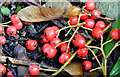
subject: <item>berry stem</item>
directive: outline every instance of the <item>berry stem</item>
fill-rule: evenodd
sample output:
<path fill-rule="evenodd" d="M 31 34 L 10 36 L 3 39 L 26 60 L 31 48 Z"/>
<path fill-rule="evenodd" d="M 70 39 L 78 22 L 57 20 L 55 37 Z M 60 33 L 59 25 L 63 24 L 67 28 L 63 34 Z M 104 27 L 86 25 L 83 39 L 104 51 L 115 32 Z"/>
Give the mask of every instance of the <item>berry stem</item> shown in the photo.
<path fill-rule="evenodd" d="M 11 21 L 7 21 L 9 22 L 1 23 L 0 24 L 2 24 L 3 25 L 11 23 Z"/>
<path fill-rule="evenodd" d="M 102 44 L 104 45 L 112 41 L 114 39 L 111 39 L 109 40 Z"/>
<path fill-rule="evenodd" d="M 57 71 L 59 70 L 55 70 L 47 69 L 40 68 L 40 70 L 49 71 Z"/>
<path fill-rule="evenodd" d="M 103 30 L 103 32 L 107 32 L 109 28 L 112 28 L 110 27 L 112 26 L 110 22 Z"/>
<path fill-rule="evenodd" d="M 102 69 L 102 67 L 98 67 L 94 69 L 89 70 L 91 71 L 90 72 L 100 69 Z"/>
<path fill-rule="evenodd" d="M 68 41 L 69 40 L 62 42 L 56 45 L 55 48 L 64 43 L 67 43 Z"/>
<path fill-rule="evenodd" d="M 5 27 L 9 27 L 9 25 L 4 25 L 0 23 L 0 25 L 1 25 Z"/>
<path fill-rule="evenodd" d="M 68 36 L 68 35 L 72 28 L 68 29 L 70 30 L 65 34 L 65 37 Z M 69 22 L 71 21 L 69 21 L 67 22 L 69 26 L 71 26 Z"/>
<path fill-rule="evenodd" d="M 105 60 L 105 54 L 103 48 L 103 36 L 101 36 L 101 51 L 103 55 L 103 56 Z"/>
<path fill-rule="evenodd" d="M 94 46 L 90 46 L 84 45 L 88 48 L 93 48 L 102 50 L 101 49 L 101 48 Z"/>
<path fill-rule="evenodd" d="M 81 26 L 81 28 L 92 31 L 93 30 L 86 27 L 82 26 Z"/>

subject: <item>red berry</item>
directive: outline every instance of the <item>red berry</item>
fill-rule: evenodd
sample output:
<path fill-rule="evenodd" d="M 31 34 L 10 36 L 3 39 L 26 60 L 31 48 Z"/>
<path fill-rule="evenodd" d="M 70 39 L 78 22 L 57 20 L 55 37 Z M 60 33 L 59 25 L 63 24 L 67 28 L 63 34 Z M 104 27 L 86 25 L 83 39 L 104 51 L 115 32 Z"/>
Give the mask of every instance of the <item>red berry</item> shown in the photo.
<path fill-rule="evenodd" d="M 47 43 L 45 44 L 44 44 L 42 48 L 43 52 L 46 56 L 46 57 L 51 58 L 53 58 L 56 54 L 57 53 L 57 49 L 55 48 L 51 45 Z"/>
<path fill-rule="evenodd" d="M 56 31 L 60 29 L 56 26 L 52 26 L 52 27 L 54 30 L 57 36 L 58 31 L 57 33 Z"/>
<path fill-rule="evenodd" d="M 120 27 L 118 30 L 118 35 L 120 40 Z"/>
<path fill-rule="evenodd" d="M 41 44 L 46 43 L 50 41 L 46 39 L 43 33 L 40 37 L 40 42 L 43 43 Z"/>
<path fill-rule="evenodd" d="M 6 42 L 6 38 L 4 36 L 0 36 L 0 42 L 1 44 L 5 44 Z"/>
<path fill-rule="evenodd" d="M 67 43 L 63 43 L 60 48 L 61 52 L 66 52 L 68 44 Z M 69 51 L 70 53 L 70 49 L 71 49 L 69 45 L 68 53 Z"/>
<path fill-rule="evenodd" d="M 55 46 L 59 47 L 61 46 L 61 44 L 58 46 L 57 45 L 62 42 L 61 41 L 59 38 L 54 38 L 50 43 L 51 45 L 55 47 Z"/>
<path fill-rule="evenodd" d="M 103 30 L 106 26 L 105 22 L 101 20 L 99 21 L 97 21 L 95 26 L 97 29 L 97 27 L 102 29 Z"/>
<path fill-rule="evenodd" d="M 88 0 L 85 4 L 87 10 L 94 10 L 95 6 L 95 4 L 93 0 Z"/>
<path fill-rule="evenodd" d="M 69 20 L 70 22 L 69 21 L 70 25 L 77 25 L 78 21 L 78 16 L 70 18 L 68 18 L 68 22 Z"/>
<path fill-rule="evenodd" d="M 8 73 L 7 71 L 7 77 L 15 77 L 15 74 L 14 76 L 13 71 L 9 71 Z"/>
<path fill-rule="evenodd" d="M 10 17 L 12 18 L 10 18 L 12 23 L 14 24 L 18 24 L 20 21 L 20 20 L 17 15 L 18 14 L 15 14 Z"/>
<path fill-rule="evenodd" d="M 92 68 L 92 63 L 89 61 L 85 61 L 81 64 L 84 65 L 84 70 L 86 70 L 86 71 Z"/>
<path fill-rule="evenodd" d="M 16 24 L 13 24 L 14 28 L 15 26 L 17 30 L 23 29 L 22 28 L 23 24 L 20 20 L 20 22 Z"/>
<path fill-rule="evenodd" d="M 84 20 L 88 18 L 90 16 L 86 15 L 83 15 L 79 18 L 82 20 Z M 80 13 L 83 14 L 89 14 L 86 12 L 82 12 L 84 13 Z"/>
<path fill-rule="evenodd" d="M 92 16 L 94 15 L 90 16 L 91 19 L 98 19 L 98 17 L 94 17 L 97 16 L 100 16 L 101 15 L 100 11 L 97 9 L 93 9 L 95 10 L 89 11 L 93 14 L 96 16 Z"/>
<path fill-rule="evenodd" d="M 114 29 L 112 30 L 110 35 L 112 39 L 116 40 L 120 39 L 118 37 L 118 29 Z"/>
<path fill-rule="evenodd" d="M 87 19 L 83 22 L 85 22 L 84 26 L 91 29 L 92 28 L 94 27 L 95 23 L 96 22 L 92 19 Z"/>
<path fill-rule="evenodd" d="M 83 58 L 87 56 L 88 52 L 87 48 L 78 48 L 77 51 L 78 56 L 82 57 Z"/>
<path fill-rule="evenodd" d="M 27 40 L 25 46 L 26 44 L 27 49 L 30 50 L 35 50 L 37 46 L 37 44 L 38 44 L 36 40 Z"/>
<path fill-rule="evenodd" d="M 22 77 L 30 77 L 30 75 L 26 74 Z"/>
<path fill-rule="evenodd" d="M 4 26 L 0 25 L 0 33 L 1 35 L 4 31 Z"/>
<path fill-rule="evenodd" d="M 37 65 L 33 64 L 29 66 L 29 69 L 30 75 L 35 76 L 39 74 L 39 67 Z"/>
<path fill-rule="evenodd" d="M 49 27 L 45 29 L 44 33 L 47 40 L 49 40 L 49 41 L 54 39 L 56 35 L 55 30 L 51 27 Z"/>
<path fill-rule="evenodd" d="M 103 32 L 102 29 L 99 28 L 95 28 L 93 29 L 92 34 L 96 38 L 98 39 L 101 38 L 101 36 L 103 36 L 104 33 Z M 102 35 L 100 36 L 100 35 Z"/>
<path fill-rule="evenodd" d="M 83 37 L 82 35 L 76 34 L 74 38 L 76 39 L 74 40 L 73 38 L 73 43 L 75 47 L 83 48 L 85 46 L 86 42 L 86 41 Z"/>
<path fill-rule="evenodd" d="M 6 31 L 9 36 L 15 36 L 16 34 L 17 29 L 16 31 L 16 27 L 12 26 L 9 26 Z"/>
<path fill-rule="evenodd" d="M 64 64 L 71 56 L 69 53 L 63 52 L 59 58 L 59 62 L 62 64 Z M 70 61 L 69 64 L 71 63 Z"/>
<path fill-rule="evenodd" d="M 0 74 L 5 73 L 6 73 L 6 67 L 2 64 L 0 64 Z"/>

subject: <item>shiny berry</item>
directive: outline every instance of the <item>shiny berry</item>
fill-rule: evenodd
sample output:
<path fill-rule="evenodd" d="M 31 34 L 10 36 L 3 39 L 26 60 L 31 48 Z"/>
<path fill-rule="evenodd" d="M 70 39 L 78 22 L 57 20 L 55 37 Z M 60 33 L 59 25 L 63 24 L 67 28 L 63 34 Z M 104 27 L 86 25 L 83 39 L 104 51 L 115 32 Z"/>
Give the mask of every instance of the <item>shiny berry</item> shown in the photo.
<path fill-rule="evenodd" d="M 62 64 L 64 64 L 71 56 L 69 53 L 63 52 L 59 58 L 59 62 Z M 69 64 L 71 63 L 70 61 Z"/>
<path fill-rule="evenodd" d="M 15 26 L 17 30 L 23 29 L 22 28 L 23 24 L 20 20 L 20 22 L 16 24 L 13 24 L 14 28 Z"/>
<path fill-rule="evenodd" d="M 6 67 L 2 64 L 0 64 L 0 74 L 5 73 L 6 73 Z"/>
<path fill-rule="evenodd" d="M 54 39 L 56 35 L 56 34 L 55 30 L 51 27 L 47 27 L 49 28 L 46 28 L 44 32 L 46 39 L 50 41 Z"/>
<path fill-rule="evenodd" d="M 90 16 L 86 15 L 83 15 L 79 18 L 82 20 L 84 20 L 88 18 Z M 82 12 L 84 13 L 80 13 L 83 14 L 89 14 L 86 12 Z"/>
<path fill-rule="evenodd" d="M 33 64 L 28 67 L 29 69 L 30 75 L 35 76 L 39 74 L 39 67 L 37 65 Z"/>
<path fill-rule="evenodd" d="M 86 9 L 89 10 L 94 10 L 95 6 L 95 2 L 92 0 L 87 0 L 89 1 L 85 2 Z"/>
<path fill-rule="evenodd" d="M 16 31 L 17 31 L 16 27 L 12 26 L 9 26 L 6 31 L 9 36 L 15 36 L 16 35 Z"/>
<path fill-rule="evenodd" d="M 0 33 L 1 35 L 4 31 L 4 26 L 0 25 Z"/>
<path fill-rule="evenodd" d="M 12 15 L 10 19 L 12 20 L 10 21 L 14 24 L 18 24 L 20 21 L 20 19 L 19 19 L 17 14 L 13 14 L 15 15 Z"/>
<path fill-rule="evenodd" d="M 13 71 L 8 71 L 7 73 L 7 77 L 15 77 L 15 74 L 14 76 Z"/>
<path fill-rule="evenodd" d="M 118 37 L 118 29 L 114 29 L 112 30 L 110 35 L 112 39 L 116 40 L 120 39 Z"/>
<path fill-rule="evenodd" d="M 78 56 L 82 57 L 83 58 L 87 56 L 88 52 L 87 48 L 78 48 L 77 51 Z"/>
<path fill-rule="evenodd" d="M 84 66 L 84 70 L 86 71 L 92 68 L 92 63 L 89 61 L 85 61 L 81 64 Z"/>
<path fill-rule="evenodd" d="M 0 42 L 1 44 L 5 44 L 6 42 L 6 38 L 4 36 L 0 36 Z"/>
<path fill-rule="evenodd" d="M 41 44 L 46 43 L 50 41 L 46 39 L 43 33 L 40 37 L 40 42 L 43 43 Z"/>
<path fill-rule="evenodd" d="M 118 36 L 120 40 L 120 27 L 118 30 Z"/>
<path fill-rule="evenodd" d="M 26 44 L 27 49 L 30 50 L 35 50 L 38 44 L 36 40 L 27 40 L 25 46 Z"/>
<path fill-rule="evenodd" d="M 95 23 L 96 22 L 92 19 L 87 19 L 83 22 L 85 22 L 84 27 L 90 28 L 90 29 L 94 27 Z"/>
<path fill-rule="evenodd" d="M 100 11 L 97 9 L 93 9 L 95 10 L 89 11 L 93 14 L 96 16 L 92 16 L 94 15 L 90 16 L 91 19 L 98 19 L 98 17 L 94 17 L 97 16 L 100 16 L 101 15 Z"/>
<path fill-rule="evenodd" d="M 70 22 L 69 21 L 70 25 L 77 25 L 78 21 L 78 16 L 70 18 L 68 18 L 68 22 L 69 20 Z"/>
<path fill-rule="evenodd" d="M 52 27 L 54 30 L 57 36 L 58 31 L 57 33 L 56 31 L 60 29 L 56 26 L 52 26 Z"/>
<path fill-rule="evenodd" d="M 103 30 L 106 26 L 105 22 L 101 20 L 99 21 L 97 21 L 95 27 L 96 29 L 97 27 L 102 29 Z"/>
<path fill-rule="evenodd" d="M 67 43 L 63 43 L 60 48 L 61 52 L 66 52 L 68 44 Z M 69 45 L 68 53 L 69 51 L 70 53 L 70 49 L 71 49 Z"/>
<path fill-rule="evenodd" d="M 83 37 L 82 35 L 76 34 L 73 40 L 73 43 L 75 47 L 83 48 L 85 46 L 86 42 L 86 41 Z"/>
<path fill-rule="evenodd" d="M 57 44 L 61 43 L 61 40 L 59 38 L 54 38 L 50 43 L 52 45 L 55 47 L 55 46 L 60 47 L 61 46 L 61 44 L 60 45 Z M 58 46 L 57 46 L 58 45 Z"/>
<path fill-rule="evenodd" d="M 46 57 L 51 58 L 53 58 L 56 54 L 57 53 L 57 49 L 55 48 L 51 45 L 47 43 L 45 44 L 44 44 L 42 48 L 43 52 L 46 56 Z"/>
<path fill-rule="evenodd" d="M 102 29 L 98 28 L 94 28 L 92 32 L 92 35 L 96 38 L 98 39 L 102 37 L 100 36 L 103 36 L 104 33 L 103 33 Z"/>

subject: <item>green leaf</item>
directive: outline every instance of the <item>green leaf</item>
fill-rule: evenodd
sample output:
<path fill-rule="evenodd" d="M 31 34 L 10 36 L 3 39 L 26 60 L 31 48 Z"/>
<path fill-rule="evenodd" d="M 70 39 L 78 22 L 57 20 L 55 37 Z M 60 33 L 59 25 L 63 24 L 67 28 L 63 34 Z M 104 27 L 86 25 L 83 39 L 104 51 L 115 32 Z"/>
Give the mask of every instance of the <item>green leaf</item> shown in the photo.
<path fill-rule="evenodd" d="M 110 77 L 120 77 L 120 56 L 116 63 L 112 69 L 110 73 Z"/>
<path fill-rule="evenodd" d="M 21 10 L 21 6 L 19 5 L 17 5 L 17 10 L 16 8 L 15 13 L 18 13 L 19 10 Z"/>
<path fill-rule="evenodd" d="M 3 6 L 2 5 L 1 11 L 3 15 L 7 15 L 8 16 L 10 12 L 11 11 L 7 8 Z"/>

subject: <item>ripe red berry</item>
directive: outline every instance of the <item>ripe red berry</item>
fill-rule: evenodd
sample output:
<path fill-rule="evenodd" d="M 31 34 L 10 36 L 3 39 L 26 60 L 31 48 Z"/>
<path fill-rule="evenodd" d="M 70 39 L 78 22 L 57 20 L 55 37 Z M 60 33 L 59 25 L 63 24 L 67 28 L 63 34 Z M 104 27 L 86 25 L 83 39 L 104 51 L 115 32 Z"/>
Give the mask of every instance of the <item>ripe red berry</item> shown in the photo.
<path fill-rule="evenodd" d="M 15 36 L 16 34 L 17 29 L 16 31 L 16 27 L 12 26 L 9 26 L 6 31 L 9 36 Z"/>
<path fill-rule="evenodd" d="M 120 27 L 118 30 L 118 36 L 120 40 Z"/>
<path fill-rule="evenodd" d="M 29 69 L 30 75 L 35 76 L 39 74 L 39 67 L 37 65 L 33 64 L 29 66 Z"/>
<path fill-rule="evenodd" d="M 30 75 L 26 74 L 24 75 L 22 76 L 24 77 L 30 77 Z"/>
<path fill-rule="evenodd" d="M 63 52 L 59 58 L 59 62 L 62 64 L 64 64 L 71 56 L 69 53 Z M 69 64 L 71 63 L 70 61 Z"/>
<path fill-rule="evenodd" d="M 40 37 L 40 42 L 43 43 L 41 44 L 46 43 L 50 41 L 46 39 L 43 33 Z"/>
<path fill-rule="evenodd" d="M 18 30 L 22 29 L 23 23 L 21 21 L 16 24 L 13 24 L 14 28 L 15 26 L 17 30 Z"/>
<path fill-rule="evenodd" d="M 118 36 L 119 38 L 118 33 L 118 29 L 114 29 L 112 30 L 110 35 L 112 39 L 117 40 L 119 39 Z"/>
<path fill-rule="evenodd" d="M 84 66 L 84 70 L 86 71 L 92 68 L 92 63 L 89 61 L 85 61 L 81 64 Z"/>
<path fill-rule="evenodd" d="M 4 36 L 0 36 L 0 42 L 1 44 L 5 44 L 6 42 L 6 38 Z"/>
<path fill-rule="evenodd" d="M 26 44 L 27 49 L 30 50 L 35 50 L 37 46 L 37 44 L 38 44 L 36 40 L 27 40 L 25 46 Z"/>
<path fill-rule="evenodd" d="M 54 48 L 55 46 L 59 47 L 61 46 L 61 44 L 58 46 L 57 45 L 62 42 L 61 41 L 59 38 L 54 38 L 50 43 Z"/>
<path fill-rule="evenodd" d="M 95 10 L 89 11 L 93 14 L 96 16 L 92 16 L 94 15 L 90 16 L 91 19 L 98 19 L 98 17 L 94 17 L 97 16 L 100 16 L 101 15 L 100 11 L 97 9 L 93 9 Z"/>
<path fill-rule="evenodd" d="M 87 19 L 83 22 L 85 22 L 84 26 L 91 29 L 92 28 L 94 27 L 95 23 L 96 22 L 92 19 Z"/>
<path fill-rule="evenodd" d="M 68 18 L 68 22 L 69 20 L 70 22 L 69 21 L 70 25 L 77 25 L 78 21 L 78 16 L 70 18 Z"/>
<path fill-rule="evenodd" d="M 7 73 L 7 77 L 15 77 L 15 74 L 14 76 L 13 71 L 8 71 Z"/>
<path fill-rule="evenodd" d="M 98 39 L 101 38 L 101 36 L 103 36 L 104 33 L 103 32 L 102 29 L 99 28 L 95 28 L 93 29 L 92 34 L 96 38 Z M 102 35 L 100 36 L 100 35 Z"/>
<path fill-rule="evenodd" d="M 52 27 L 54 30 L 57 36 L 58 31 L 57 33 L 56 31 L 60 29 L 56 26 L 52 26 Z"/>
<path fill-rule="evenodd" d="M 85 4 L 87 10 L 94 10 L 95 6 L 95 4 L 93 0 L 88 0 Z"/>
<path fill-rule="evenodd" d="M 17 14 L 13 14 L 15 15 L 12 15 L 10 19 L 12 20 L 10 21 L 14 24 L 18 24 L 20 21 L 20 19 L 19 19 Z"/>
<path fill-rule="evenodd" d="M 77 51 L 78 56 L 82 57 L 83 58 L 87 56 L 88 52 L 87 48 L 78 48 Z"/>
<path fill-rule="evenodd" d="M 85 46 L 86 42 L 86 41 L 83 37 L 82 35 L 76 34 L 72 42 L 73 42 L 74 46 L 76 47 L 83 48 Z"/>
<path fill-rule="evenodd" d="M 97 21 L 95 26 L 97 29 L 97 27 L 102 29 L 103 30 L 106 26 L 105 22 L 101 20 L 99 21 Z"/>
<path fill-rule="evenodd" d="M 47 27 L 49 28 L 46 28 L 44 32 L 46 39 L 50 41 L 54 39 L 56 35 L 56 34 L 55 30 L 51 27 Z"/>
<path fill-rule="evenodd" d="M 0 74 L 5 73 L 6 73 L 6 67 L 2 64 L 0 64 Z"/>
<path fill-rule="evenodd" d="M 1 35 L 4 31 L 4 26 L 0 25 L 0 33 Z"/>
<path fill-rule="evenodd" d="M 88 18 L 90 16 L 86 15 L 83 15 L 79 18 L 82 20 L 84 20 Z M 86 12 L 82 12 L 84 13 L 80 13 L 83 14 L 89 14 Z"/>
<path fill-rule="evenodd" d="M 63 43 L 60 48 L 61 52 L 66 52 L 68 44 L 67 43 Z M 70 53 L 70 49 L 71 49 L 69 45 L 68 53 L 69 51 Z"/>
<path fill-rule="evenodd" d="M 45 44 L 44 44 L 42 48 L 43 52 L 46 56 L 46 57 L 51 58 L 53 58 L 56 54 L 57 53 L 57 49 L 55 48 L 51 45 L 47 43 Z"/>

